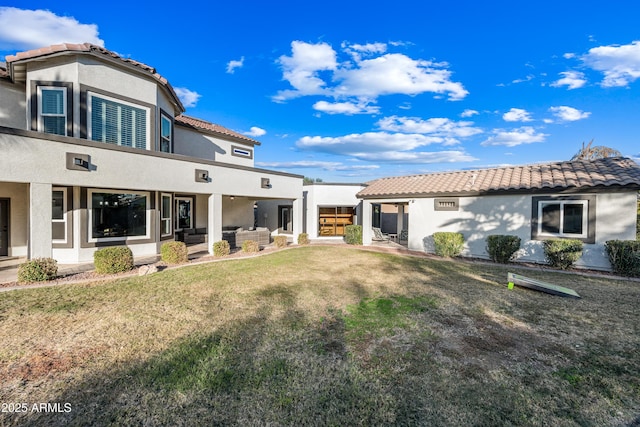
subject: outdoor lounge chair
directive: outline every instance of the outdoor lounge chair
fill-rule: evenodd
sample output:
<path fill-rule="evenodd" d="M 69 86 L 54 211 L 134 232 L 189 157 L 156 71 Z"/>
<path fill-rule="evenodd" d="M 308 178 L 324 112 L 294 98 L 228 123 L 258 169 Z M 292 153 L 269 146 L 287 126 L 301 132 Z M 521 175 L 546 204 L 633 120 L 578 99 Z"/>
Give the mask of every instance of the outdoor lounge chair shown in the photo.
<path fill-rule="evenodd" d="M 380 241 L 387 242 L 387 244 L 390 240 L 390 237 L 386 234 L 382 233 L 380 228 L 372 227 L 373 235 L 372 240 L 375 241 Z"/>

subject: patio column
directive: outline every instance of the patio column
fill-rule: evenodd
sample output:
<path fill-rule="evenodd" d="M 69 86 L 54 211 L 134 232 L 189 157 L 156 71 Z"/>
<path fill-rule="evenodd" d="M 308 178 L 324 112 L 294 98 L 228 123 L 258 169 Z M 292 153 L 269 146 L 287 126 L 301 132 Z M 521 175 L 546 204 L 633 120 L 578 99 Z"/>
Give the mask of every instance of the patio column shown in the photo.
<path fill-rule="evenodd" d="M 401 233 L 401 232 L 404 228 L 404 221 L 405 205 L 403 204 L 398 204 L 397 209 L 398 207 L 397 220 L 397 233 L 399 237 Z"/>
<path fill-rule="evenodd" d="M 208 252 L 213 255 L 213 244 L 218 241 L 222 240 L 222 194 L 210 194 L 208 200 L 208 209 L 207 213 L 208 217 L 207 229 L 208 237 Z"/>
<path fill-rule="evenodd" d="M 52 185 L 41 183 L 30 183 L 29 225 L 29 234 L 28 251 L 30 259 L 39 258 L 48 258 L 52 257 Z"/>
<path fill-rule="evenodd" d="M 372 205 L 370 201 L 366 199 L 362 201 L 362 231 L 363 245 L 371 245 L 372 241 Z"/>
<path fill-rule="evenodd" d="M 303 198 L 298 198 L 293 200 L 293 213 L 292 211 L 293 219 L 293 244 L 297 243 L 297 239 L 299 234 L 304 232 L 304 226 L 303 222 L 304 214 L 304 202 Z"/>

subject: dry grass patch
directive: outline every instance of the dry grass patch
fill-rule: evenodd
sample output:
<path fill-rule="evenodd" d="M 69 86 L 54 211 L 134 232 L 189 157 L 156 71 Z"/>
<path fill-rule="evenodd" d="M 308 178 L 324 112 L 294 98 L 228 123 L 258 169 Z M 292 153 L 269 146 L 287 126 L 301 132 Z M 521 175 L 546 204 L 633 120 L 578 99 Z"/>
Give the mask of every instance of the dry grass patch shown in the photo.
<path fill-rule="evenodd" d="M 0 354 L 0 402 L 71 402 L 70 413 L 0 414 L 0 425 L 196 425 L 209 424 L 254 425 L 370 425 L 374 424 L 481 425 L 614 425 L 639 423 L 640 397 L 638 283 L 555 273 L 527 272 L 532 277 L 575 289 L 584 299 L 566 299 L 522 289 L 506 290 L 507 267 L 397 256 L 341 247 L 303 247 L 256 258 L 191 266 L 154 275 L 88 284 L 22 290 L 0 294 L 0 333 L 4 339 Z"/>

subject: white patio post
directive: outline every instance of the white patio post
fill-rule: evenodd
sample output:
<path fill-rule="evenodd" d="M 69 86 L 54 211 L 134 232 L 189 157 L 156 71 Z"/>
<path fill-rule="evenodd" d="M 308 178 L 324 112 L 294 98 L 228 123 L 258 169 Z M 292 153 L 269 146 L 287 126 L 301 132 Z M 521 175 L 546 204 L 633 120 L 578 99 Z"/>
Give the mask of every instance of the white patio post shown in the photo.
<path fill-rule="evenodd" d="M 303 214 L 304 216 L 303 207 L 303 198 L 301 197 L 293 200 L 293 213 L 292 211 L 293 219 L 293 244 L 297 243 L 297 239 L 299 234 L 303 232 Z"/>
<path fill-rule="evenodd" d="M 363 245 L 371 245 L 372 241 L 372 206 L 371 202 L 367 200 L 362 200 L 362 229 Z"/>
<path fill-rule="evenodd" d="M 218 241 L 222 240 L 222 194 L 210 194 L 208 200 L 208 222 L 207 226 L 208 240 L 208 250 L 210 254 L 213 254 L 213 244 Z"/>
<path fill-rule="evenodd" d="M 398 239 L 401 234 L 401 233 L 404 228 L 404 221 L 405 205 L 403 204 L 398 204 L 397 223 L 397 229 Z"/>
<path fill-rule="evenodd" d="M 43 183 L 30 183 L 29 227 L 29 241 L 28 243 L 30 259 L 39 258 L 50 258 L 52 255 L 52 185 Z"/>

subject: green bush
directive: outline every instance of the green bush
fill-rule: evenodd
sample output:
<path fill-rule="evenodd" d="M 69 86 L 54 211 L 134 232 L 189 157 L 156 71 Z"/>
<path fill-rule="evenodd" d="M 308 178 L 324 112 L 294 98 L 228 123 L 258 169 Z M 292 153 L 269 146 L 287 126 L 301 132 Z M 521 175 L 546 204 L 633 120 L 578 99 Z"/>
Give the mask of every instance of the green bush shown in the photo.
<path fill-rule="evenodd" d="M 605 250 L 607 254 L 613 270 L 617 274 L 633 277 L 640 277 L 640 241 L 624 240 L 611 240 L 605 242 Z"/>
<path fill-rule="evenodd" d="M 362 245 L 362 226 L 358 225 L 347 225 L 345 228 L 345 243 L 353 245 Z"/>
<path fill-rule="evenodd" d="M 133 269 L 134 265 L 133 256 L 131 249 L 125 246 L 118 246 L 116 247 L 109 247 L 95 251 L 94 254 L 94 265 L 97 273 L 102 274 L 111 274 L 129 271 Z"/>
<path fill-rule="evenodd" d="M 486 249 L 490 257 L 494 262 L 503 263 L 508 263 L 520 248 L 521 240 L 519 237 L 511 235 L 489 235 L 486 240 L 487 241 L 487 245 Z"/>
<path fill-rule="evenodd" d="M 310 241 L 307 233 L 300 233 L 297 239 L 298 245 L 306 245 L 310 243 Z"/>
<path fill-rule="evenodd" d="M 259 244 L 257 241 L 249 240 L 245 240 L 242 244 L 242 251 L 248 253 L 255 253 L 259 252 L 260 248 Z"/>
<path fill-rule="evenodd" d="M 274 245 L 278 248 L 283 248 L 287 246 L 287 236 L 283 235 L 278 235 L 274 237 Z"/>
<path fill-rule="evenodd" d="M 213 249 L 214 256 L 219 257 L 226 256 L 230 254 L 230 246 L 229 242 L 225 240 L 214 242 Z"/>
<path fill-rule="evenodd" d="M 464 246 L 464 238 L 462 233 L 452 232 L 437 232 L 433 234 L 436 255 L 447 257 L 455 257 L 460 255 Z"/>
<path fill-rule="evenodd" d="M 176 241 L 170 241 L 162 244 L 161 249 L 161 260 L 168 264 L 180 264 L 188 262 L 188 250 L 186 245 L 184 242 Z"/>
<path fill-rule="evenodd" d="M 550 239 L 543 242 L 545 258 L 550 265 L 556 267 L 563 269 L 568 269 L 581 257 L 582 253 L 583 245 L 582 241 L 574 239 Z"/>
<path fill-rule="evenodd" d="M 49 258 L 35 258 L 19 265 L 18 272 L 18 282 L 22 283 L 46 281 L 56 279 L 58 269 L 56 260 Z"/>

